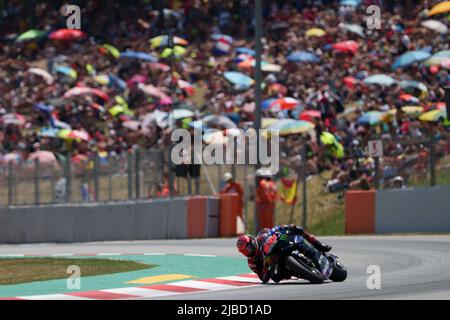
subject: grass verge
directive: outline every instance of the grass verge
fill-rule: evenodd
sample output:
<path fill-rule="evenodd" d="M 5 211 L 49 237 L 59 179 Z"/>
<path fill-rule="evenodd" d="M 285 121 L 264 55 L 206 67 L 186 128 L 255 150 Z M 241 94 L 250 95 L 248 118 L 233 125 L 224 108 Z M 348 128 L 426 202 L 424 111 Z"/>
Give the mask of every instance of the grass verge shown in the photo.
<path fill-rule="evenodd" d="M 107 259 L 87 258 L 5 258 L 0 260 L 0 285 L 8 285 L 33 282 L 68 278 L 71 274 L 67 274 L 67 268 L 74 265 L 80 267 L 81 277 L 110 274 L 133 271 L 151 268 L 155 266 L 139 262 Z"/>

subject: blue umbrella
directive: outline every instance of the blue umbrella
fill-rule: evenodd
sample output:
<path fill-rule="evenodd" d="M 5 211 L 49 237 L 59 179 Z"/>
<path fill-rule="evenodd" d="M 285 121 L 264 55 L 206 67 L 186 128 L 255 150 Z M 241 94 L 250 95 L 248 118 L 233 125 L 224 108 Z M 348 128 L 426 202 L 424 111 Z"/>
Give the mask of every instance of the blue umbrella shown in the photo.
<path fill-rule="evenodd" d="M 270 105 L 275 101 L 278 99 L 275 98 L 269 98 L 271 99 L 267 99 L 263 101 L 262 100 L 261 106 L 263 110 L 265 110 L 269 109 Z"/>
<path fill-rule="evenodd" d="M 113 86 L 114 86 L 122 90 L 125 90 L 127 86 L 126 82 L 115 75 L 111 73 L 108 76 L 110 81 L 110 85 Z"/>
<path fill-rule="evenodd" d="M 224 73 L 224 77 L 230 82 L 235 85 L 241 87 L 247 87 L 247 88 L 253 85 L 254 81 L 253 79 L 242 73 L 238 72 L 230 71 L 231 72 L 226 72 Z"/>
<path fill-rule="evenodd" d="M 249 48 L 243 47 L 239 47 L 234 50 L 234 51 L 239 54 L 245 54 L 253 56 L 257 53 L 255 51 Z"/>
<path fill-rule="evenodd" d="M 361 2 L 361 0 L 341 0 L 340 3 L 341 5 L 354 6 L 354 7 L 358 6 Z"/>
<path fill-rule="evenodd" d="M 430 53 L 423 51 L 409 51 L 402 55 L 397 58 L 391 68 L 394 70 L 400 68 L 406 67 L 414 63 L 422 61 L 428 59 L 431 55 Z"/>
<path fill-rule="evenodd" d="M 435 57 L 450 58 L 450 50 L 443 50 L 441 51 L 440 51 L 432 55 L 433 59 Z"/>
<path fill-rule="evenodd" d="M 55 108 L 51 105 L 48 105 L 44 103 L 39 103 L 34 105 L 33 104 L 33 108 L 37 109 L 46 113 L 51 113 L 54 109 Z"/>
<path fill-rule="evenodd" d="M 305 62 L 316 63 L 320 62 L 320 58 L 314 54 L 309 52 L 303 51 L 295 51 L 288 56 L 287 57 L 288 61 L 295 62 Z"/>
<path fill-rule="evenodd" d="M 58 133 L 60 130 L 56 128 L 42 128 L 38 135 L 42 137 L 47 137 L 54 138 L 58 137 Z"/>
<path fill-rule="evenodd" d="M 384 86 L 390 86 L 396 83 L 396 80 L 393 78 L 387 75 L 383 74 L 374 74 L 376 75 L 372 75 L 364 79 L 364 83 L 367 84 L 374 84 Z"/>
<path fill-rule="evenodd" d="M 375 125 L 379 123 L 380 122 L 383 115 L 383 113 L 379 111 L 369 111 L 365 113 L 360 117 L 358 118 L 357 123 L 358 124 L 364 124 Z"/>
<path fill-rule="evenodd" d="M 157 58 L 150 54 L 149 54 L 142 52 L 131 51 L 127 51 L 125 52 L 121 52 L 120 57 L 121 58 L 127 58 L 138 59 L 150 62 L 157 62 Z"/>
<path fill-rule="evenodd" d="M 58 66 L 55 70 L 55 72 L 61 73 L 74 79 L 77 78 L 77 72 L 73 69 L 71 67 L 65 66 Z"/>

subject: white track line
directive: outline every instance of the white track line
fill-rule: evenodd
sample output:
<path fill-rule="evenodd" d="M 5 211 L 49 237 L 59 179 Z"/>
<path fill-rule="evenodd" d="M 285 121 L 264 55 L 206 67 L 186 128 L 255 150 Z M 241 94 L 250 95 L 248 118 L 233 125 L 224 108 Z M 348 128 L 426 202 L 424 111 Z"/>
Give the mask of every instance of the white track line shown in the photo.
<path fill-rule="evenodd" d="M 70 253 L 62 253 L 58 254 L 52 254 L 49 256 L 56 257 L 66 257 L 73 256 L 76 254 Z"/>
<path fill-rule="evenodd" d="M 262 283 L 260 279 L 256 278 L 243 277 L 237 276 L 226 276 L 224 277 L 219 277 L 216 279 L 220 279 L 227 280 L 236 281 L 255 284 L 260 284 Z"/>
<path fill-rule="evenodd" d="M 121 294 L 128 295 L 134 295 L 142 298 L 146 298 L 159 297 L 170 295 L 177 294 L 179 293 L 174 292 L 158 290 L 139 288 L 137 287 L 129 287 L 127 288 L 122 288 L 103 290 L 99 290 L 101 291 L 109 293 Z"/>
<path fill-rule="evenodd" d="M 162 256 L 167 254 L 164 253 L 144 253 L 144 255 L 149 256 Z"/>
<path fill-rule="evenodd" d="M 189 287 L 192 288 L 208 290 L 223 290 L 237 288 L 236 286 L 228 285 L 202 281 L 192 280 L 184 280 L 186 281 L 182 281 L 171 283 L 169 285 Z"/>
<path fill-rule="evenodd" d="M 96 254 L 96 256 L 119 256 L 123 254 L 121 253 L 100 253 Z"/>

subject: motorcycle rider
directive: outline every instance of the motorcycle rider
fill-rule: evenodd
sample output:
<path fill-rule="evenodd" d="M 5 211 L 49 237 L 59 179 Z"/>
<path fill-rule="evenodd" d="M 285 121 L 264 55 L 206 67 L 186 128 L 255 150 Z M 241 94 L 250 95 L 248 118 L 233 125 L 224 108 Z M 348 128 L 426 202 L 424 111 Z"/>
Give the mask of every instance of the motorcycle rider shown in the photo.
<path fill-rule="evenodd" d="M 288 232 L 292 235 L 300 235 L 316 249 L 322 252 L 327 252 L 331 250 L 331 246 L 328 245 L 321 242 L 313 235 L 305 231 L 302 227 L 292 224 L 288 225 L 276 226 L 271 229 L 265 228 L 258 233 L 257 237 L 247 234 L 241 235 L 238 239 L 236 244 L 239 252 L 248 258 L 247 262 L 251 270 L 256 273 L 262 282 L 266 283 L 271 279 L 276 283 L 284 279 L 290 279 L 290 274 L 285 270 L 281 270 L 277 273 L 273 273 L 271 269 L 272 264 L 273 264 L 269 257 L 265 257 L 262 250 L 265 242 L 270 236 L 276 233 L 281 233 Z"/>

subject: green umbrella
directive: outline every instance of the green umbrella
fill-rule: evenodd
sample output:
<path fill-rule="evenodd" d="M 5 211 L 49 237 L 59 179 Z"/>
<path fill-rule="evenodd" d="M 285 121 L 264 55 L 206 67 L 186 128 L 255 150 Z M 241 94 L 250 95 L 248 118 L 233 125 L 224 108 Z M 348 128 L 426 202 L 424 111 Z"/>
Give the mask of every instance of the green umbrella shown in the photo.
<path fill-rule="evenodd" d="M 33 40 L 39 38 L 40 38 L 46 35 L 46 32 L 41 30 L 32 29 L 27 31 L 26 32 L 21 34 L 16 40 L 18 42 L 26 41 L 29 40 Z"/>

